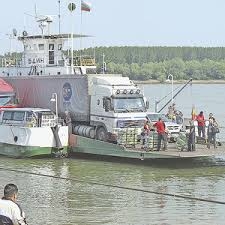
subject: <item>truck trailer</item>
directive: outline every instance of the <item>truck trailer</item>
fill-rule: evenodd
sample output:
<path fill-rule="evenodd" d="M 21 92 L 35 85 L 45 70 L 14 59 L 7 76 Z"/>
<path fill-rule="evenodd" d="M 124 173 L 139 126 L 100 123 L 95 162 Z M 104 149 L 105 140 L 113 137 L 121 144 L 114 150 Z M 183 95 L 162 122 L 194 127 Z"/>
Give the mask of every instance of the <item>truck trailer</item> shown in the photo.
<path fill-rule="evenodd" d="M 49 108 L 57 113 L 59 117 L 65 118 L 65 113 L 69 111 L 73 126 L 73 133 L 92 138 L 105 141 L 117 142 L 120 131 L 131 129 L 135 129 L 138 136 L 141 132 L 141 129 L 144 125 L 146 117 L 146 103 L 144 100 L 144 96 L 139 87 L 132 82 L 129 78 L 114 74 L 100 74 L 74 75 L 38 76 L 27 77 L 19 76 L 5 77 L 6 81 L 10 83 L 14 87 L 22 107 L 40 107 Z M 56 101 L 51 103 L 52 96 L 56 97 Z"/>

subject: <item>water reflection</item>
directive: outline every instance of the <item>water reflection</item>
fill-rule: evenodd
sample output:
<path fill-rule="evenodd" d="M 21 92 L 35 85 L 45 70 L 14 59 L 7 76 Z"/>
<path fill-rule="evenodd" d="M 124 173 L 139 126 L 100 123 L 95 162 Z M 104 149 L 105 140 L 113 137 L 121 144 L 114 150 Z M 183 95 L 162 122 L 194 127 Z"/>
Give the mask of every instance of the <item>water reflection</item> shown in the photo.
<path fill-rule="evenodd" d="M 1 167 L 10 168 L 29 172 L 46 174 L 59 177 L 70 178 L 68 179 L 59 179 L 51 177 L 45 177 L 39 176 L 0 170 L 0 186 L 1 190 L 6 183 L 13 182 L 19 186 L 20 190 L 19 198 L 28 217 L 29 224 L 62 224 L 66 225 L 83 224 L 191 224 L 222 224 L 225 206 L 216 204 L 147 193 L 113 187 L 94 184 L 89 182 L 95 182 L 101 184 L 106 184 L 169 193 L 174 193 L 182 195 L 189 195 L 195 197 L 225 201 L 224 193 L 225 177 L 225 168 L 224 164 L 218 164 L 214 159 L 206 162 L 204 160 L 184 162 L 184 168 L 179 162 L 174 165 L 174 162 L 162 161 L 158 164 L 154 164 L 150 166 L 137 164 L 106 162 L 85 160 L 68 159 L 62 160 L 17 160 L 4 158 L 0 158 Z"/>

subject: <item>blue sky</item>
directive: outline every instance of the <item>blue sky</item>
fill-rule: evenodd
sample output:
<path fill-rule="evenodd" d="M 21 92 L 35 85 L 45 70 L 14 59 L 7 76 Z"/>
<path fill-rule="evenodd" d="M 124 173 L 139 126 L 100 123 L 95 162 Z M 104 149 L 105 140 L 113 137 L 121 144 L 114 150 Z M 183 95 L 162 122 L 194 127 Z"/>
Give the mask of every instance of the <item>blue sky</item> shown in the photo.
<path fill-rule="evenodd" d="M 93 35 L 93 38 L 83 41 L 83 47 L 104 46 L 131 46 L 133 45 L 144 46 L 225 46 L 225 0 L 141 0 L 137 1 L 125 0 L 86 0 L 92 4 L 92 12 L 83 12 L 82 21 L 82 29 L 80 26 L 81 22 L 80 15 L 79 1 L 75 1 L 61 0 L 61 32 L 66 33 L 71 32 L 72 28 L 71 20 L 73 23 L 73 32 L 78 33 L 82 30 L 83 33 Z M 10 34 L 15 27 L 20 35 L 25 28 L 28 33 L 36 33 L 40 31 L 33 17 L 27 15 L 24 13 L 34 14 L 35 3 L 38 14 L 47 15 L 54 15 L 55 22 L 51 27 L 51 31 L 58 32 L 58 0 L 7 0 L 1 5 L 0 24 L 0 38 L 1 48 L 0 52 L 9 51 L 9 41 L 6 34 Z M 67 8 L 69 2 L 73 2 L 78 5 L 74 13 L 71 15 Z M 14 49 L 21 49 L 13 40 L 11 43 Z"/>

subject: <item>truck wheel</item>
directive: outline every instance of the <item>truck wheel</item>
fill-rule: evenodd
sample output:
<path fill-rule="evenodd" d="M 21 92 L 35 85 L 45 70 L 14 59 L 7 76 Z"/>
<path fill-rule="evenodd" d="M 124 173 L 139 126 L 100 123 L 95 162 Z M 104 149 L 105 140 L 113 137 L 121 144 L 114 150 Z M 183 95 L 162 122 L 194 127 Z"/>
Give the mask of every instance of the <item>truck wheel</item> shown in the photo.
<path fill-rule="evenodd" d="M 100 127 L 97 131 L 97 132 L 96 136 L 98 140 L 105 141 L 107 141 L 107 133 L 105 129 L 106 128 Z"/>

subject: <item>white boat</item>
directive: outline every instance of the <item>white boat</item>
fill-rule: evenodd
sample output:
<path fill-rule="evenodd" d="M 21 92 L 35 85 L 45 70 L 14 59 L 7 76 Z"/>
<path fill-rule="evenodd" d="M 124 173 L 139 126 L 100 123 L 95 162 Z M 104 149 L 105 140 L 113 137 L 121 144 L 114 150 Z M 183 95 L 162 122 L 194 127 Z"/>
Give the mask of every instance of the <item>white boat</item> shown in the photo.
<path fill-rule="evenodd" d="M 58 118 L 52 111 L 48 109 L 36 108 L 6 108 L 1 111 L 0 118 L 0 154 L 11 157 L 31 157 L 57 155 L 55 156 L 67 155 L 68 137 L 68 126 L 60 125 L 58 122 Z"/>

